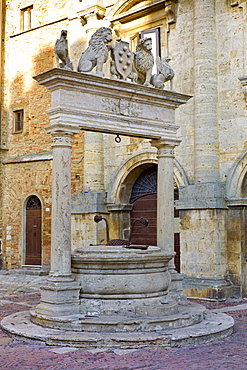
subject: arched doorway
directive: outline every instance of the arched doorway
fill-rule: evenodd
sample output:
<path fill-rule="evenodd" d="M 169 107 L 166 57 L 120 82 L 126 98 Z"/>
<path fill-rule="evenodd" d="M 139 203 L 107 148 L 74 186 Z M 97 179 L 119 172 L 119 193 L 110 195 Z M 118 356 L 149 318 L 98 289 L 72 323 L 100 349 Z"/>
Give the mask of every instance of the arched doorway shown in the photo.
<path fill-rule="evenodd" d="M 130 217 L 131 226 L 135 219 L 142 217 L 148 219 L 149 225 L 145 228 L 140 224 L 136 224 L 132 234 L 132 244 L 142 244 L 157 245 L 157 165 L 153 165 L 142 172 L 135 182 L 131 193 L 130 202 L 133 206 Z M 174 250 L 176 253 L 174 260 L 176 270 L 180 273 L 180 244 L 178 223 L 179 219 L 179 211 L 174 208 L 174 221 L 175 225 L 174 230 Z M 174 199 L 177 200 L 179 195 L 177 187 L 174 190 Z"/>
<path fill-rule="evenodd" d="M 41 202 L 37 196 L 31 196 L 28 200 L 26 204 L 26 237 L 25 260 L 25 265 L 41 265 L 42 250 L 41 237 L 41 232 L 42 224 L 41 220 L 42 212 Z"/>

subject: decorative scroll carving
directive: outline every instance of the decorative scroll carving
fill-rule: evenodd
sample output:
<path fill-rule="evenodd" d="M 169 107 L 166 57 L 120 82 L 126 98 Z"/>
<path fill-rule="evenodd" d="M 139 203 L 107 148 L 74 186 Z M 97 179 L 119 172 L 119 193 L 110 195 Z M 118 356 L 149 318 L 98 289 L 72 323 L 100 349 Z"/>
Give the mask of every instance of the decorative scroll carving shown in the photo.
<path fill-rule="evenodd" d="M 176 6 L 177 0 L 167 0 L 165 3 L 165 13 L 167 17 L 167 20 L 168 24 L 172 24 L 176 22 Z"/>

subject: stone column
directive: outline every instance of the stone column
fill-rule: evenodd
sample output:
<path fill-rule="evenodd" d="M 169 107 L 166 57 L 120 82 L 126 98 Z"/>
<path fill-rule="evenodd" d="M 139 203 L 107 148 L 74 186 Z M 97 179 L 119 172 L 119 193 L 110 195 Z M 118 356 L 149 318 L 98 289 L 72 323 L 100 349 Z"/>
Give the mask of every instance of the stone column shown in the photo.
<path fill-rule="evenodd" d="M 162 140 L 152 140 L 151 144 L 158 149 L 158 168 L 157 191 L 157 246 L 162 250 L 169 252 L 174 252 L 174 174 L 174 147 L 180 144 L 180 140 L 160 139 Z M 175 271 L 174 259 L 169 261 L 169 271 L 171 276 L 170 295 L 177 299 L 182 299 L 185 297 L 182 292 L 182 276 Z"/>
<path fill-rule="evenodd" d="M 47 285 L 41 288 L 41 301 L 35 310 L 38 315 L 58 316 L 71 315 L 79 313 L 79 286 L 71 276 L 71 156 L 72 136 L 80 130 L 76 127 L 72 127 L 68 125 L 55 124 L 50 126 L 45 130 L 52 135 L 53 156 L 52 179 L 52 219 L 51 242 L 51 270 Z"/>

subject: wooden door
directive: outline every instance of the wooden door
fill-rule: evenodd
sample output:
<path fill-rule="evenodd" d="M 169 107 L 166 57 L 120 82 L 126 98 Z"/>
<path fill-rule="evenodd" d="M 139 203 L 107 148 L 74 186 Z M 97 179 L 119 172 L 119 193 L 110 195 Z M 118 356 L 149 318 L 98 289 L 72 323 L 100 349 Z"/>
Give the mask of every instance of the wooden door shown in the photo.
<path fill-rule="evenodd" d="M 42 250 L 41 239 L 41 216 L 42 212 L 40 200 L 35 196 L 31 196 L 28 201 L 26 208 L 26 254 L 25 265 L 41 265 Z"/>
<path fill-rule="evenodd" d="M 142 217 L 148 219 L 148 226 L 144 227 L 141 223 L 137 222 L 135 225 L 132 235 L 131 242 L 132 244 L 151 245 L 157 245 L 157 193 L 152 193 L 143 196 L 137 199 L 133 203 L 133 208 L 131 212 L 130 222 L 133 223 L 135 219 L 138 219 Z"/>
<path fill-rule="evenodd" d="M 142 217 L 148 219 L 149 224 L 146 228 L 139 223 L 136 223 L 132 234 L 131 242 L 132 244 L 153 245 L 157 245 L 157 166 L 152 166 L 143 172 L 138 178 L 134 184 L 130 200 L 133 205 L 130 217 L 130 223 L 133 224 L 134 220 Z M 176 253 L 174 260 L 176 271 L 180 272 L 180 236 L 177 225 L 179 218 L 179 211 L 174 208 L 174 222 L 175 226 L 174 241 L 174 250 Z M 178 200 L 178 189 L 174 189 L 174 199 Z"/>

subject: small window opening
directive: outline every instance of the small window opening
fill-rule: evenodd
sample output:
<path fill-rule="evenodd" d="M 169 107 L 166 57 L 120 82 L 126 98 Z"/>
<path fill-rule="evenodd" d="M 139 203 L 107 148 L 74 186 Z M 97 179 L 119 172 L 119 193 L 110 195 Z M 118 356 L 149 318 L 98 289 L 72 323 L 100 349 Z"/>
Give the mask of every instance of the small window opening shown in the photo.
<path fill-rule="evenodd" d="M 23 130 L 23 123 L 24 111 L 22 110 L 16 110 L 18 111 L 14 111 L 14 132 L 19 132 Z"/>
<path fill-rule="evenodd" d="M 33 5 L 32 5 L 25 8 L 21 9 L 21 22 L 20 27 L 21 31 L 26 31 L 32 28 L 32 15 Z"/>

